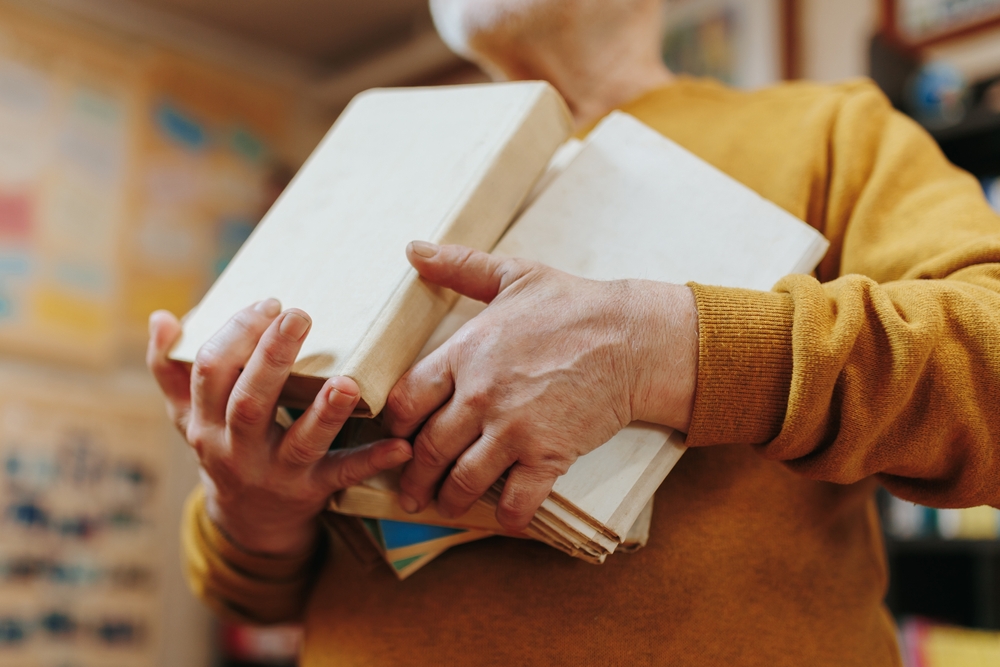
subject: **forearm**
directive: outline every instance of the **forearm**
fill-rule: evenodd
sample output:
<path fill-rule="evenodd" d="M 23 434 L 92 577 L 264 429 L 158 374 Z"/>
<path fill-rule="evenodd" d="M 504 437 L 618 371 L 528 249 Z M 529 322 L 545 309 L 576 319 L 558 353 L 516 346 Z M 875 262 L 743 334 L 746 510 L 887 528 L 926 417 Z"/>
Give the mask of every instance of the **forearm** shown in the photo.
<path fill-rule="evenodd" d="M 954 279 L 900 281 L 881 285 L 861 276 L 849 276 L 823 285 L 806 276 L 788 277 L 772 293 L 694 286 L 701 318 L 698 389 L 688 444 L 694 446 L 727 443 L 753 444 L 767 457 L 780 460 L 808 477 L 847 484 L 875 474 L 896 494 L 933 505 L 1000 504 L 1000 452 L 996 445 L 1000 422 L 1000 298 L 994 267 L 984 265 L 965 269 Z"/>
<path fill-rule="evenodd" d="M 322 540 L 317 540 L 308 551 L 284 557 L 262 556 L 245 551 L 230 540 L 212 521 L 206 512 L 204 491 L 200 487 L 192 492 L 185 508 L 182 530 L 184 569 L 191 590 L 220 616 L 239 621 L 266 624 L 293 621 L 300 617 L 322 560 L 326 545 Z"/>

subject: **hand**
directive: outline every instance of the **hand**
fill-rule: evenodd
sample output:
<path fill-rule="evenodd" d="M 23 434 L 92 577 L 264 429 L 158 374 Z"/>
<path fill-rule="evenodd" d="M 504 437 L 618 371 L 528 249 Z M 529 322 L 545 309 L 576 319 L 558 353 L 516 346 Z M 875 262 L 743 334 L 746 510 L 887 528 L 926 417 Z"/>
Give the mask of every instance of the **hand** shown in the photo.
<path fill-rule="evenodd" d="M 353 380 L 340 376 L 327 381 L 309 409 L 287 431 L 275 422 L 276 401 L 312 323 L 305 313 L 295 308 L 282 313 L 280 304 L 271 298 L 240 311 L 200 349 L 192 369 L 167 358 L 167 353 L 180 334 L 180 324 L 171 314 L 161 310 L 151 315 L 147 362 L 165 395 L 169 416 L 199 456 L 206 495 L 206 508 L 213 521 L 239 545 L 252 552 L 276 555 L 302 554 L 312 547 L 318 533 L 316 518 L 332 493 L 412 458 L 409 442 L 396 439 L 379 441 L 360 448 L 328 452 L 328 447 L 359 400 L 360 391 Z"/>
<path fill-rule="evenodd" d="M 394 436 L 409 437 L 420 428 L 414 443 L 414 457 L 401 476 L 401 503 L 408 512 L 420 511 L 431 501 L 440 479 L 445 478 L 438 494 L 438 510 L 453 517 L 463 514 L 506 471 L 507 477 L 497 510 L 497 519 L 508 531 L 524 530 L 556 481 L 578 457 L 598 447 L 633 420 L 649 421 L 685 430 L 690 422 L 698 355 L 697 315 L 691 290 L 682 286 L 638 280 L 603 282 L 581 279 L 533 262 L 498 258 L 466 248 L 414 242 L 407 248 L 408 259 L 426 280 L 490 304 L 487 308 L 401 378 L 388 397 L 386 422 Z"/>

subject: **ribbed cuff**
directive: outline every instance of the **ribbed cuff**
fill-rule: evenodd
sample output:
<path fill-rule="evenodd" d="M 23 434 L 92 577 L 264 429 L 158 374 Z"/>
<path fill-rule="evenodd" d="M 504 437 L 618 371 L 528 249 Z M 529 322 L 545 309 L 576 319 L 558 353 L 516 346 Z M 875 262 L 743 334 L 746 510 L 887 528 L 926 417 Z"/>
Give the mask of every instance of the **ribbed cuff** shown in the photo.
<path fill-rule="evenodd" d="M 302 554 L 286 557 L 276 557 L 248 552 L 231 541 L 207 515 L 203 490 L 199 487 L 188 498 L 182 529 L 186 574 L 192 589 L 220 614 L 227 616 L 234 614 L 241 620 L 266 623 L 285 621 L 294 617 L 300 612 L 306 590 L 316 571 L 317 560 L 325 553 L 325 545 Z"/>
<path fill-rule="evenodd" d="M 688 446 L 724 444 L 762 444 L 774 439 L 780 432 L 786 411 L 792 374 L 792 348 L 793 299 L 787 294 L 711 286 L 689 283 L 696 300 L 699 322 L 699 366 L 693 413 L 687 439 Z"/>

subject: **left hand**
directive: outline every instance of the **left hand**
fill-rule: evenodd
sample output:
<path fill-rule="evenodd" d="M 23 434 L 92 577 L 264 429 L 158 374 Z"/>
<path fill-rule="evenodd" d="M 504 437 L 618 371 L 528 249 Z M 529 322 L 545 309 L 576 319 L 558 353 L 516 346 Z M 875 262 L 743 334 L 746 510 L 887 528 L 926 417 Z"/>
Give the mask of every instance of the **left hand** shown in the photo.
<path fill-rule="evenodd" d="M 633 420 L 649 421 L 685 430 L 689 424 L 697 372 L 697 317 L 693 295 L 687 287 L 649 281 L 629 280 L 605 282 L 581 279 L 534 262 L 499 258 L 459 246 L 439 246 L 416 241 L 407 248 L 408 259 L 425 279 L 491 305 L 401 378 L 388 397 L 385 421 L 396 437 L 409 437 L 422 425 L 414 442 L 414 456 L 401 477 L 401 504 L 412 513 L 427 507 L 441 478 L 450 469 L 438 495 L 438 511 L 455 517 L 464 513 L 509 469 L 497 512 L 497 519 L 506 530 L 519 531 L 526 527 L 556 481 L 578 457 L 600 446 Z"/>

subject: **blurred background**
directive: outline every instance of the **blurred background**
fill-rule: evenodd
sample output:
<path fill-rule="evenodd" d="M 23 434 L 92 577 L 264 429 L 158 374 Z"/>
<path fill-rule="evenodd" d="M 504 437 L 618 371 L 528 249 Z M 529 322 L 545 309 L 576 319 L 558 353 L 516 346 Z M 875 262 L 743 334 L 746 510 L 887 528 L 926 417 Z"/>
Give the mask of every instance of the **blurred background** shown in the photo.
<path fill-rule="evenodd" d="M 189 596 L 180 573 L 177 530 L 182 501 L 196 481 L 195 460 L 164 418 L 162 401 L 142 364 L 148 313 L 161 307 L 182 315 L 197 302 L 353 95 L 372 86 L 452 84 L 487 80 L 479 70 L 453 56 L 435 35 L 424 0 L 0 0 L 0 667 L 207 667 L 211 665 L 293 665 L 299 638 L 297 628 L 260 629 L 220 625 Z M 828 81 L 871 75 L 899 108 L 927 126 L 950 158 L 979 177 L 991 202 L 1000 200 L 1000 0 L 670 0 L 664 10 L 663 58 L 675 70 L 751 88 L 797 79 Z M 910 665 L 1000 665 L 1000 617 L 999 512 L 990 508 L 936 511 L 882 496 L 892 583 L 887 602 L 901 622 L 901 635 Z"/>

